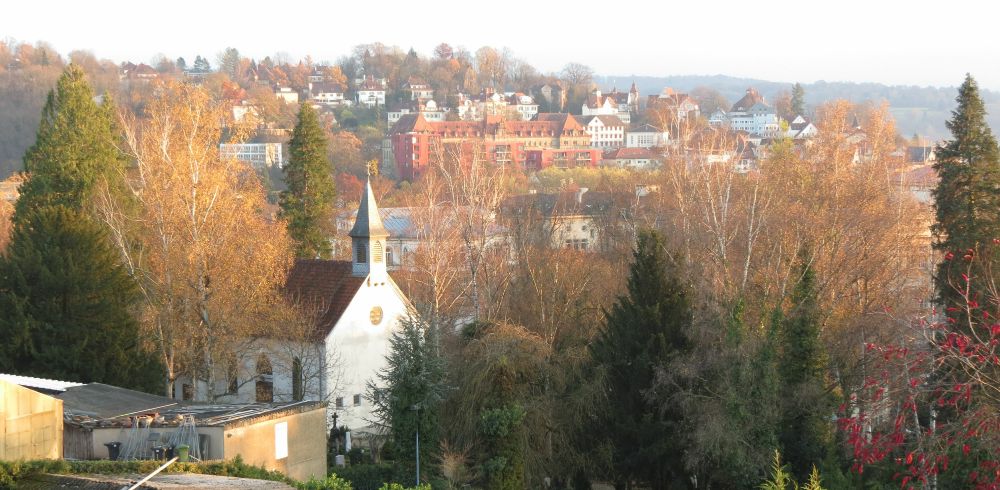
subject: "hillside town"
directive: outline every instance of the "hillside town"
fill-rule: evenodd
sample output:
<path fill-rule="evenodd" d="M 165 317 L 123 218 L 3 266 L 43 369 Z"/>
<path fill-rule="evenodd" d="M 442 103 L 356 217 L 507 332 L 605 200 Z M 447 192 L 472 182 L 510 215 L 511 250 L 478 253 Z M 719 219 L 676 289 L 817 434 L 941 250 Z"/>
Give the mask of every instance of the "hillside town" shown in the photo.
<path fill-rule="evenodd" d="M 767 96 L 752 85 L 735 101 L 708 87 L 641 92 L 637 80 L 602 85 L 588 66 L 570 62 L 558 73 L 542 74 L 510 52 L 486 46 L 473 53 L 441 42 L 430 56 L 377 43 L 359 45 L 337 62 L 248 57 L 229 47 L 217 56 L 118 62 L 8 40 L 0 43 L 0 80 L 45 80 L 44 97 L 26 90 L 0 94 L 14 108 L 36 107 L 31 132 L 0 189 L 0 486 L 117 484 L 179 473 L 203 479 L 238 477 L 307 489 L 874 488 L 994 488 L 1000 481 L 996 396 L 997 303 L 992 274 L 1000 232 L 1000 156 L 972 75 L 959 86 L 948 141 L 900 135 L 885 101 L 809 100 L 800 82 Z"/>

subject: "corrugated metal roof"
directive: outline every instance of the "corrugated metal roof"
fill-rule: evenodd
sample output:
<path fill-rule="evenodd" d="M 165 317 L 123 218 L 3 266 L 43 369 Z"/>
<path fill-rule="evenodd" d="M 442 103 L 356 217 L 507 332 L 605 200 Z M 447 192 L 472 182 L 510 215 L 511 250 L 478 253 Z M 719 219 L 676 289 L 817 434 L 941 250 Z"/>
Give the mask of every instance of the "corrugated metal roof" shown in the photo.
<path fill-rule="evenodd" d="M 63 392 L 68 388 L 84 385 L 81 383 L 71 382 L 42 378 L 33 377 L 10 374 L 0 373 L 0 378 L 12 383 L 22 386 L 50 392 Z"/>

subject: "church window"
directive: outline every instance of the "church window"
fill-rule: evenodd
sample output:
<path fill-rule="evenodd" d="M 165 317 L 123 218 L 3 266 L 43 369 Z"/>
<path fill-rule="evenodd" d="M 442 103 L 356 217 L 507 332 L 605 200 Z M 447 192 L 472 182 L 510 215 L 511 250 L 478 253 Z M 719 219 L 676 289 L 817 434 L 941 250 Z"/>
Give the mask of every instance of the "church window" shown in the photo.
<path fill-rule="evenodd" d="M 237 394 L 239 385 L 238 378 L 238 364 L 235 358 L 230 357 L 227 361 L 227 378 L 228 382 L 227 387 L 227 394 Z"/>
<path fill-rule="evenodd" d="M 337 397 L 335 400 L 335 404 L 336 408 L 343 408 L 344 406 L 344 401 L 343 397 Z"/>
<path fill-rule="evenodd" d="M 354 406 L 361 406 L 361 400 L 362 398 L 360 394 L 355 394 L 353 398 L 354 398 Z"/>
<path fill-rule="evenodd" d="M 258 377 L 256 384 L 256 402 L 273 402 L 273 370 L 270 362 L 266 355 L 261 354 L 257 361 L 256 370 Z"/>
<path fill-rule="evenodd" d="M 293 359 L 292 366 L 292 396 L 294 401 L 301 401 L 304 397 L 304 377 L 302 361 L 297 357 Z"/>
<path fill-rule="evenodd" d="M 358 243 L 356 249 L 357 263 L 367 263 L 367 254 L 366 247 L 364 243 Z"/>
<path fill-rule="evenodd" d="M 376 241 L 373 247 L 373 254 L 372 261 L 375 263 L 381 263 L 383 260 L 383 247 L 380 241 Z"/>

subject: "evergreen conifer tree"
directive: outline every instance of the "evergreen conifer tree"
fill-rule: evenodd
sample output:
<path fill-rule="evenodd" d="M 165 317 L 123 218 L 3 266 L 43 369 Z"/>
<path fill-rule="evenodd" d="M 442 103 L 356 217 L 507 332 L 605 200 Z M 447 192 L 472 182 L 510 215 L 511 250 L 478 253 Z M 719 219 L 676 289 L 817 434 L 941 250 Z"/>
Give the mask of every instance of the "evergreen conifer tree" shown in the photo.
<path fill-rule="evenodd" d="M 800 115 L 805 116 L 805 91 L 800 83 L 795 83 L 792 90 L 791 101 L 791 110 L 794 116 Z"/>
<path fill-rule="evenodd" d="M 936 162 L 934 167 L 941 179 L 934 191 L 936 221 L 932 229 L 936 236 L 935 249 L 945 252 L 954 252 L 960 256 L 970 249 L 976 249 L 980 246 L 1000 237 L 1000 154 L 996 140 L 986 121 L 986 111 L 975 80 L 968 74 L 957 96 L 958 107 L 952 112 L 952 117 L 946 124 L 954 137 L 936 148 Z M 943 306 L 965 305 L 955 288 L 965 286 L 956 276 L 965 270 L 951 270 L 951 262 L 943 261 L 938 267 L 935 279 L 938 298 Z M 988 289 L 973 278 L 972 290 L 982 292 Z"/>
<path fill-rule="evenodd" d="M 420 435 L 420 458 L 423 468 L 429 468 L 440 442 L 440 407 L 446 394 L 445 384 L 446 368 L 440 349 L 436 328 L 416 318 L 408 317 L 401 321 L 402 329 L 394 333 L 390 339 L 390 351 L 386 358 L 386 367 L 376 375 L 377 382 L 368 382 L 367 397 L 373 405 L 373 412 L 380 421 L 390 428 L 398 452 L 395 456 L 399 462 L 410 462 L 415 460 L 415 444 L 417 429 Z"/>
<path fill-rule="evenodd" d="M 606 316 L 606 324 L 590 348 L 597 372 L 603 372 L 605 397 L 595 425 L 610 444 L 611 464 L 616 482 L 622 483 L 637 479 L 645 481 L 654 489 L 667 488 L 672 482 L 686 481 L 684 473 L 681 413 L 676 407 L 663 410 L 648 400 L 646 392 L 652 387 L 656 370 L 673 357 L 689 351 L 690 342 L 686 335 L 693 321 L 689 289 L 680 278 L 677 264 L 666 257 L 662 239 L 655 231 L 640 231 L 627 285 L 628 295 L 618 299 Z"/>
<path fill-rule="evenodd" d="M 119 254 L 111 246 L 102 227 L 81 213 L 62 206 L 46 206 L 27 213 L 15 227 L 12 240 L 5 256 L 0 259 L 0 324 L 0 338 L 4 339 L 0 352 L 0 371 L 82 382 L 100 382 L 120 386 L 150 390 L 157 388 L 162 382 L 161 371 L 142 349 L 133 308 L 139 298 L 137 286 L 121 264 Z"/>
<path fill-rule="evenodd" d="M 103 104 L 98 104 L 83 71 L 78 65 L 70 64 L 59 79 L 55 89 L 50 92 L 44 108 L 35 143 L 26 153 L 24 158 L 25 168 L 30 174 L 28 181 L 22 184 L 14 218 L 45 205 L 62 205 L 74 210 L 89 209 L 92 205 L 93 191 L 99 185 L 106 184 L 114 187 L 120 185 L 125 159 L 116 146 L 118 136 L 115 120 L 115 110 L 110 98 L 105 97 Z"/>
<path fill-rule="evenodd" d="M 832 439 L 830 418 L 833 411 L 833 402 L 826 390 L 825 376 L 826 368 L 826 354 L 820 338 L 820 313 L 815 282 L 815 275 L 809 263 L 808 253 L 803 251 L 800 255 L 800 276 L 792 295 L 790 311 L 782 322 L 781 347 L 778 362 L 778 369 L 783 387 L 782 413 L 779 440 L 793 472 L 799 479 L 806 480 L 814 465 L 821 465 L 826 459 Z"/>
<path fill-rule="evenodd" d="M 284 168 L 285 182 L 289 189 L 280 196 L 281 216 L 287 221 L 289 234 L 296 243 L 296 256 L 306 258 L 327 258 L 331 255 L 330 233 L 333 222 L 335 191 L 331 167 L 327 159 L 327 140 L 320 125 L 317 113 L 309 104 L 302 104 L 298 116 L 298 120 L 289 143 L 290 161 Z"/>

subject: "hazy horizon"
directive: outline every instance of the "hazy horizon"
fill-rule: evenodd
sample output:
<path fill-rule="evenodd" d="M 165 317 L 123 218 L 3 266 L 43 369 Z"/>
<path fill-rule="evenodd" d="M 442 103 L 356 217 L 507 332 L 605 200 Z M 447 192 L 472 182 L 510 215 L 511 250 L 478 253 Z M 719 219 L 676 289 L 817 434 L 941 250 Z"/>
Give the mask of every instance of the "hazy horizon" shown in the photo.
<path fill-rule="evenodd" d="M 100 58 L 147 63 L 160 53 L 172 59 L 182 56 L 190 62 L 199 53 L 215 65 L 217 54 L 227 47 L 236 47 L 242 55 L 256 58 L 283 53 L 296 60 L 310 54 L 315 62 L 330 61 L 349 54 L 355 45 L 376 42 L 429 55 L 441 41 L 473 52 L 483 45 L 505 48 L 543 73 L 559 72 L 566 63 L 580 62 L 604 77 L 728 76 L 778 82 L 840 82 L 954 88 L 969 71 L 984 89 L 1000 90 L 1000 55 L 992 47 L 990 15 L 964 15 L 985 10 L 969 0 L 951 2 L 946 13 L 932 8 L 937 2 L 922 0 L 907 3 L 903 9 L 888 2 L 844 1 L 835 10 L 783 0 L 751 8 L 731 1 L 669 5 L 659 3 L 619 8 L 583 8 L 563 12 L 558 5 L 512 0 L 490 10 L 451 0 L 422 4 L 425 9 L 414 11 L 402 2 L 387 2 L 362 13 L 354 4 L 330 5 L 297 0 L 280 4 L 249 2 L 236 6 L 186 0 L 173 1 L 169 10 L 146 9 L 136 16 L 135 2 L 105 1 L 67 3 L 46 1 L 11 4 L 0 22 L 0 35 L 26 42 L 47 41 L 63 56 L 73 50 L 87 50 Z M 116 27 L 99 29 L 97 22 Z"/>

